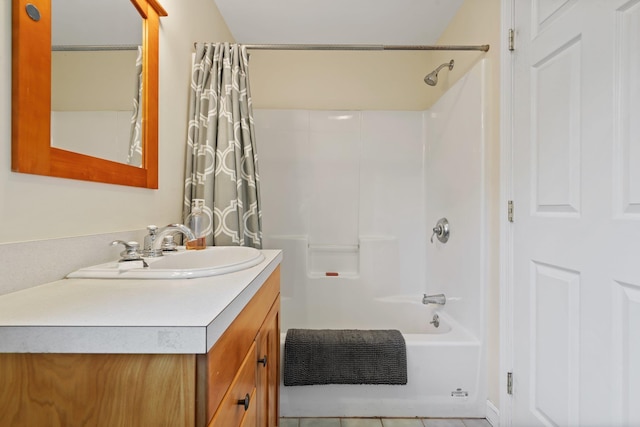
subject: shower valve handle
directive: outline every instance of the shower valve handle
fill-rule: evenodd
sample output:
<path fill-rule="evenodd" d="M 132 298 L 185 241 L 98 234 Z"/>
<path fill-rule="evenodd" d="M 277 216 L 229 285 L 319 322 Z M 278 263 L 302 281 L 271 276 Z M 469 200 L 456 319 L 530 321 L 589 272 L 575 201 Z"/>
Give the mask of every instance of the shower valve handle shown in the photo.
<path fill-rule="evenodd" d="M 438 221 L 435 227 L 432 229 L 433 233 L 430 239 L 431 243 L 435 242 L 432 238 L 437 237 L 440 242 L 445 243 L 448 241 L 450 232 L 449 231 L 449 224 L 447 218 L 442 218 L 438 220 Z"/>

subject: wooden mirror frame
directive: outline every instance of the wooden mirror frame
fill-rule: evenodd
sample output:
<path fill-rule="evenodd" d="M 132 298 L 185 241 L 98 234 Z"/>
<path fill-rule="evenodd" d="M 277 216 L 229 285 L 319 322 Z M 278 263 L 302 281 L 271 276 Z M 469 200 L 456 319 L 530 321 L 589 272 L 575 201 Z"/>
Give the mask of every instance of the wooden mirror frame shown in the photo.
<path fill-rule="evenodd" d="M 158 90 L 159 18 L 168 14 L 156 0 L 130 0 L 143 18 L 143 66 L 142 139 L 143 152 L 142 167 L 128 165 L 56 148 L 50 145 L 51 135 L 51 0 L 12 0 L 12 171 L 17 172 L 140 187 L 158 189 Z M 32 20 L 26 13 L 27 3 L 35 6 L 41 15 L 39 21 Z"/>

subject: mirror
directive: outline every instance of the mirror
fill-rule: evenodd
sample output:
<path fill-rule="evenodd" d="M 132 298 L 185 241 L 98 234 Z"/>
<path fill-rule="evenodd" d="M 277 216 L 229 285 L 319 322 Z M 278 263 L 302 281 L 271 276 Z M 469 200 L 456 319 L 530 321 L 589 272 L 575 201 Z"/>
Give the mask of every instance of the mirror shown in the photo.
<path fill-rule="evenodd" d="M 52 49 L 51 20 L 51 0 L 13 0 L 12 21 L 12 170 L 18 172 L 149 188 L 158 188 L 158 37 L 159 17 L 168 15 L 156 0 L 130 0 L 142 19 L 142 75 L 141 118 L 140 122 L 142 154 L 141 168 L 57 147 L 51 145 L 51 102 L 52 96 L 51 77 Z"/>
<path fill-rule="evenodd" d="M 142 18 L 130 1 L 78 0 L 51 0 L 52 42 L 51 83 L 51 146 L 125 164 L 141 167 L 142 160 L 140 118 L 139 111 L 141 88 Z"/>

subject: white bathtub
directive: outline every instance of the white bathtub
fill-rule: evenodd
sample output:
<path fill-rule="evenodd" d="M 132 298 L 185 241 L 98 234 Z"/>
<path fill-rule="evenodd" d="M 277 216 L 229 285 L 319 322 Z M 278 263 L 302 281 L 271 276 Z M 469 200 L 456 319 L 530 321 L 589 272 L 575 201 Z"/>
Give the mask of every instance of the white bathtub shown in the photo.
<path fill-rule="evenodd" d="M 434 307 L 421 304 L 419 296 L 398 296 L 376 299 L 365 304 L 358 304 L 359 309 L 343 313 L 325 310 L 324 320 L 317 311 L 309 310 L 302 316 L 287 316 L 294 301 L 283 299 L 282 334 L 281 339 L 282 355 L 287 328 L 338 329 L 399 329 L 403 334 L 407 347 L 408 384 L 403 386 L 391 385 L 338 385 L 286 386 L 281 382 L 281 417 L 368 417 L 375 416 L 398 417 L 484 417 L 486 405 L 485 379 L 481 376 L 482 348 L 481 342 L 447 315 L 446 310 L 437 309 L 441 321 L 439 329 L 430 325 L 434 312 Z M 459 389 L 467 393 L 453 393 Z M 369 319 L 362 313 L 370 313 Z"/>

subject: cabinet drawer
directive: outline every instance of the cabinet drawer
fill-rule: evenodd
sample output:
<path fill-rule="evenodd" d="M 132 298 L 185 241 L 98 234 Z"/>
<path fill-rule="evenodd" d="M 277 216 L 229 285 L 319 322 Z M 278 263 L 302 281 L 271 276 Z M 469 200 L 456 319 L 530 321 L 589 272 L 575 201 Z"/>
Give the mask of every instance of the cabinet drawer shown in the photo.
<path fill-rule="evenodd" d="M 255 419 L 256 409 L 256 346 L 253 344 L 243 361 L 240 370 L 234 379 L 227 393 L 224 397 L 218 409 L 208 427 L 236 427 L 243 425 L 245 417 Z"/>
<path fill-rule="evenodd" d="M 265 282 L 261 288 L 254 296 L 219 339 L 206 356 L 206 409 L 206 420 L 211 419 L 232 381 L 242 362 L 254 341 L 263 322 L 274 302 L 279 297 L 280 283 L 280 267 L 278 267 Z M 253 360 L 253 365 L 257 364 L 257 358 Z"/>

